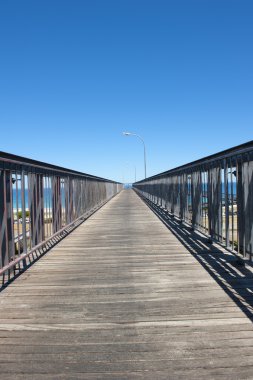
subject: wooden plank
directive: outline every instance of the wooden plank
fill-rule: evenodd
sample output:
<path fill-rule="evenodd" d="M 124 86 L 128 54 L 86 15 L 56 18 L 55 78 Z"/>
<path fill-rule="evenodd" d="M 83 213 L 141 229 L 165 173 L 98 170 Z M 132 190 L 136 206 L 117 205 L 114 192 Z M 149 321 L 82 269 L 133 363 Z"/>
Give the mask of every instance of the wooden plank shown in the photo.
<path fill-rule="evenodd" d="M 218 246 L 210 246 L 200 239 L 193 238 L 186 229 L 180 231 L 177 226 L 171 231 L 162 223 L 133 191 L 128 190 L 121 193 L 62 241 L 5 289 L 0 296 L 0 366 L 1 376 L 6 379 L 171 379 L 230 379 L 253 378 L 253 333 L 252 318 L 253 294 L 252 271 L 250 267 L 238 267 L 233 256 Z"/>

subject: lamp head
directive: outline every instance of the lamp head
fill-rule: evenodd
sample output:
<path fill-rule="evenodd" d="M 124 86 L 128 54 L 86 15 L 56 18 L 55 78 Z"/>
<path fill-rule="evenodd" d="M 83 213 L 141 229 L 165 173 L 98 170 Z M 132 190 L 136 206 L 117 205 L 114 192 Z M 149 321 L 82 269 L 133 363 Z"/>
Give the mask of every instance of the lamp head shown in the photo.
<path fill-rule="evenodd" d="M 128 136 L 132 134 L 129 132 L 123 132 L 123 135 Z"/>

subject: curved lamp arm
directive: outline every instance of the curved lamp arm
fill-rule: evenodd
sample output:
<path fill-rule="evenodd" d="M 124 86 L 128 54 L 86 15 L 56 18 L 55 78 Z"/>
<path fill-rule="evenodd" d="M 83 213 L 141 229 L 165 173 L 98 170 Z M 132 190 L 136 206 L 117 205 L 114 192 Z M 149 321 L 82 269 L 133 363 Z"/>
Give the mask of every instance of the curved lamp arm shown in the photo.
<path fill-rule="evenodd" d="M 126 136 L 135 136 L 137 137 L 142 141 L 144 149 L 144 164 L 145 180 L 146 178 L 146 150 L 145 143 L 142 137 L 137 134 L 129 132 L 123 132 L 123 135 Z"/>

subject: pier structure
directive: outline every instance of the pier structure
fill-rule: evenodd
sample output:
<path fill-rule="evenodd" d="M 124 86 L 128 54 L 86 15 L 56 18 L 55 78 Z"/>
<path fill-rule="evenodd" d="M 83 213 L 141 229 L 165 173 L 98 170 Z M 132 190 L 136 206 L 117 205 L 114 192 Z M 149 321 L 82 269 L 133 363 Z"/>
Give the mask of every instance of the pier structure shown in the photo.
<path fill-rule="evenodd" d="M 209 379 L 249 379 L 253 377 L 253 282 L 252 256 L 253 246 L 253 141 L 148 178 L 133 184 L 133 189 L 124 190 L 121 183 L 1 152 L 0 157 L 0 270 L 1 276 L 0 311 L 0 374 L 6 379 Z"/>

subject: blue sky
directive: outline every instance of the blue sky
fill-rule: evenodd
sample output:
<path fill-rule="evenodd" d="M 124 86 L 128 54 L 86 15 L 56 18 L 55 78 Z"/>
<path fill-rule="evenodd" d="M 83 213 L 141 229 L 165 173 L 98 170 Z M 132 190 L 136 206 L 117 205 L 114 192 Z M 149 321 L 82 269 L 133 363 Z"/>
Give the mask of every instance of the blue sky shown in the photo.
<path fill-rule="evenodd" d="M 105 0 L 1 0 L 0 7 L 0 150 L 56 164 L 108 178 L 129 182 L 133 181 L 136 166 L 137 179 L 143 178 L 143 153 L 140 141 L 134 137 L 123 137 L 121 133 L 125 130 L 137 133 L 145 139 L 147 150 L 147 174 L 151 175 L 253 139 L 253 22 L 253 1 L 241 0 Z"/>

